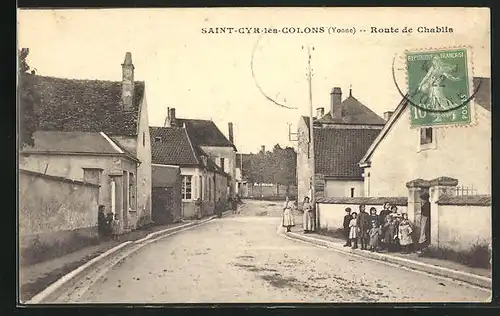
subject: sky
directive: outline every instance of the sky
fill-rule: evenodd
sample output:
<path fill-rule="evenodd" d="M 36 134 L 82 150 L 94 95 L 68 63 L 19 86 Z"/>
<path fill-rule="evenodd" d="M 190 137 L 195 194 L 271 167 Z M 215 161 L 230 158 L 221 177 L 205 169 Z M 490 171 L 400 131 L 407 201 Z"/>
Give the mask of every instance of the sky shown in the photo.
<path fill-rule="evenodd" d="M 224 134 L 228 136 L 228 122 L 234 123 L 234 141 L 239 151 L 244 153 L 257 152 L 263 144 L 269 149 L 278 143 L 282 146 L 297 146 L 289 140 L 288 123 L 295 132 L 301 115 L 309 115 L 310 108 L 307 75 L 307 47 L 313 47 L 311 54 L 313 108 L 325 107 L 325 112 L 330 109 L 330 92 L 333 87 L 342 87 L 344 100 L 352 87 L 352 95 L 379 115 L 394 109 L 401 99 L 392 75 L 394 57 L 396 82 L 402 92 L 406 93 L 406 76 L 402 57 L 405 50 L 440 48 L 467 45 L 471 47 L 474 76 L 490 77 L 490 15 L 488 9 L 470 8 L 277 8 L 201 9 L 119 9 L 19 10 L 18 15 L 18 47 L 29 47 L 28 63 L 41 75 L 68 78 L 110 80 L 121 81 L 121 66 L 126 52 L 131 52 L 135 70 L 135 79 L 146 82 L 146 94 L 150 126 L 163 126 L 167 107 L 174 107 L 179 118 L 212 119 Z M 325 32 L 317 34 L 204 34 L 201 29 L 217 27 L 253 27 L 282 29 L 286 27 L 324 27 Z M 441 27 L 453 28 L 453 33 L 419 33 L 415 30 L 418 26 L 430 28 Z M 400 33 L 371 33 L 371 28 L 398 28 Z M 331 27 L 354 30 L 354 33 L 330 33 Z M 275 101 L 295 109 L 280 107 L 267 99 L 260 90 Z M 401 33 L 404 27 L 414 28 L 413 33 Z"/>

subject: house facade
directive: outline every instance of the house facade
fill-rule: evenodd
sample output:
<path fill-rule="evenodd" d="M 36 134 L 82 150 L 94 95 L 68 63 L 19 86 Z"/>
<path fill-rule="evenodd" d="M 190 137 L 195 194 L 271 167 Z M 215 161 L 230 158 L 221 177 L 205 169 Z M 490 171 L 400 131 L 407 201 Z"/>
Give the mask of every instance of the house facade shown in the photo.
<path fill-rule="evenodd" d="M 364 196 L 363 169 L 358 166 L 359 160 L 384 126 L 385 120 L 377 115 L 353 96 L 350 89 L 348 97 L 342 101 L 342 92 L 340 87 L 334 87 L 331 93 L 330 110 L 325 115 L 324 108 L 317 108 L 317 115 L 313 118 L 314 144 L 310 143 L 309 117 L 302 116 L 298 123 L 297 138 L 298 136 L 297 165 L 298 198 L 301 202 L 305 196 L 311 196 L 313 162 L 315 171 L 315 185 L 316 197 L 355 197 Z"/>
<path fill-rule="evenodd" d="M 99 203 L 106 206 L 106 210 L 118 214 L 124 232 L 151 221 L 151 151 L 150 147 L 145 82 L 134 80 L 134 67 L 131 54 L 127 52 L 122 67 L 122 81 L 113 81 L 69 79 L 40 76 L 34 76 L 34 89 L 40 96 L 40 102 L 35 109 L 39 122 L 35 136 L 35 146 L 21 151 L 20 168 L 75 180 L 90 181 L 100 186 L 99 195 Z M 97 226 L 97 215 L 94 222 Z"/>
<path fill-rule="evenodd" d="M 213 121 L 209 120 L 193 119 L 177 118 L 175 108 L 169 108 L 167 117 L 165 121 L 165 127 L 181 127 L 185 128 L 193 145 L 207 155 L 222 171 L 230 176 L 226 190 L 229 197 L 235 197 L 237 191 L 236 170 L 236 155 L 237 149 L 234 143 L 233 126 L 232 122 L 228 123 L 228 133 L 229 139 L 224 135 Z"/>
<path fill-rule="evenodd" d="M 460 187 L 464 188 L 470 194 L 491 194 L 491 91 L 489 78 L 474 78 L 474 86 L 479 88 L 474 98 L 473 123 L 468 126 L 458 127 L 424 128 L 411 128 L 410 123 L 410 108 L 404 99 L 398 106 L 380 134 L 374 141 L 360 161 L 360 166 L 364 168 L 364 177 L 365 190 L 369 196 L 398 196 L 405 195 L 407 191 L 406 182 L 416 179 L 434 179 L 442 176 L 457 179 Z"/>
<path fill-rule="evenodd" d="M 185 127 L 174 127 L 150 127 L 150 132 L 152 139 L 152 161 L 154 169 L 153 176 L 155 184 L 159 175 L 159 169 L 169 167 L 174 167 L 179 168 L 181 180 L 180 187 L 180 197 L 181 203 L 180 216 L 183 218 L 193 218 L 196 214 L 196 200 L 200 198 L 202 214 L 205 215 L 214 214 L 215 208 L 219 205 L 225 205 L 228 196 L 227 194 L 230 175 L 225 172 L 195 143 L 191 139 Z"/>

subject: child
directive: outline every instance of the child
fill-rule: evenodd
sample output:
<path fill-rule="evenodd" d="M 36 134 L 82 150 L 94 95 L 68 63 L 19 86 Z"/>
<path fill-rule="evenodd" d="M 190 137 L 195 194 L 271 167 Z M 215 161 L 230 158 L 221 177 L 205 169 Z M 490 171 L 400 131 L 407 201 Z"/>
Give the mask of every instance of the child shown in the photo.
<path fill-rule="evenodd" d="M 384 246 L 386 247 L 389 252 L 393 252 L 395 250 L 396 246 L 397 228 L 392 216 L 388 215 L 386 218 L 386 223 L 384 224 L 383 231 Z"/>
<path fill-rule="evenodd" d="M 351 241 L 349 236 L 350 234 L 350 223 L 353 217 L 352 218 L 351 211 L 351 207 L 350 209 L 349 207 L 345 209 L 346 215 L 344 216 L 344 220 L 343 225 L 344 233 L 346 240 L 346 245 L 345 243 L 344 247 L 350 247 L 351 245 Z"/>
<path fill-rule="evenodd" d="M 379 220 L 381 228 L 385 224 L 387 215 L 388 215 L 391 213 L 390 208 L 391 207 L 390 203 L 386 202 L 383 204 L 383 208 L 379 215 Z"/>
<path fill-rule="evenodd" d="M 370 215 L 368 217 L 370 230 L 372 226 L 373 221 L 374 222 L 377 224 L 377 228 L 379 225 L 379 216 L 377 215 L 377 211 L 375 207 L 371 207 L 370 210 Z"/>
<path fill-rule="evenodd" d="M 398 232 L 399 242 L 402 248 L 402 253 L 409 253 L 409 248 L 412 243 L 413 243 L 412 239 L 412 235 L 413 230 L 408 219 L 407 213 L 403 213 L 401 222 L 399 224 Z"/>
<path fill-rule="evenodd" d="M 369 232 L 370 242 L 369 241 L 370 251 L 377 251 L 379 246 L 379 241 L 381 234 L 381 229 L 378 224 L 378 222 L 374 222 L 376 221 L 372 222 L 372 227 Z"/>
<path fill-rule="evenodd" d="M 350 231 L 349 232 L 349 238 L 351 242 L 352 248 L 353 249 L 357 249 L 358 247 L 357 243 L 359 232 L 359 228 L 357 218 L 357 213 L 355 212 L 352 213 L 352 218 L 349 224 Z"/>
<path fill-rule="evenodd" d="M 117 214 L 115 214 L 113 219 L 111 223 L 113 240 L 119 240 L 119 230 L 120 222 Z"/>

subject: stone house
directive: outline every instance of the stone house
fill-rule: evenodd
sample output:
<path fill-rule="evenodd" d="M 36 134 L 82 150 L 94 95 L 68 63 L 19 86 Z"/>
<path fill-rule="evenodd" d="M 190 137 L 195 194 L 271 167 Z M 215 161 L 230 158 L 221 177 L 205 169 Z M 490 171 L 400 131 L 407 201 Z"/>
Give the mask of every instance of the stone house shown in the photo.
<path fill-rule="evenodd" d="M 175 108 L 169 108 L 165 123 L 165 127 L 185 127 L 190 139 L 194 146 L 202 151 L 224 172 L 230 176 L 227 189 L 227 197 L 235 197 L 237 191 L 236 170 L 236 155 L 237 149 L 234 144 L 233 123 L 228 122 L 228 139 L 221 131 L 214 122 L 210 120 L 194 119 L 177 118 Z"/>
<path fill-rule="evenodd" d="M 179 127 L 171 127 L 150 127 L 150 132 L 152 139 L 152 161 L 154 169 L 153 175 L 154 183 L 159 176 L 159 170 L 169 167 L 177 167 L 180 169 L 181 181 L 181 218 L 191 218 L 195 216 L 195 201 L 199 198 L 202 202 L 202 215 L 214 214 L 218 201 L 222 206 L 227 200 L 227 191 L 230 175 L 217 165 L 207 153 L 191 139 L 185 126 Z"/>
<path fill-rule="evenodd" d="M 151 221 L 151 154 L 145 83 L 134 79 L 134 67 L 130 53 L 126 53 L 122 69 L 122 81 L 115 81 L 70 79 L 40 76 L 34 76 L 34 89 L 40 96 L 40 102 L 35 109 L 39 122 L 35 136 L 35 146 L 21 151 L 20 168 L 49 175 L 63 177 L 74 180 L 88 181 L 99 185 L 99 204 L 105 205 L 107 210 L 118 214 L 124 231 L 135 229 L 137 226 Z"/>
<path fill-rule="evenodd" d="M 480 88 L 474 98 L 474 106 L 475 122 L 469 126 L 458 127 L 414 128 L 410 127 L 410 108 L 405 100 L 401 101 L 380 133 L 369 147 L 359 162 L 360 167 L 364 168 L 364 181 L 366 196 L 398 196 L 405 195 L 407 191 L 406 182 L 416 179 L 432 179 L 444 176 L 458 179 L 459 183 L 475 194 L 491 194 L 491 94 L 489 78 L 474 78 L 474 86 Z"/>
<path fill-rule="evenodd" d="M 310 196 L 312 173 L 312 166 L 314 162 L 316 183 L 315 188 L 317 197 L 357 197 L 364 196 L 363 169 L 358 166 L 359 160 L 379 133 L 385 124 L 385 120 L 379 116 L 354 97 L 350 89 L 348 97 L 342 101 L 342 93 L 341 88 L 335 86 L 330 94 L 331 98 L 330 109 L 325 115 L 324 108 L 317 108 L 317 115 L 313 118 L 314 126 L 314 145 L 310 146 L 310 134 L 309 130 L 310 118 L 306 116 L 302 116 L 299 121 L 297 134 L 298 138 L 297 165 L 298 201 L 302 201 L 305 196 Z"/>

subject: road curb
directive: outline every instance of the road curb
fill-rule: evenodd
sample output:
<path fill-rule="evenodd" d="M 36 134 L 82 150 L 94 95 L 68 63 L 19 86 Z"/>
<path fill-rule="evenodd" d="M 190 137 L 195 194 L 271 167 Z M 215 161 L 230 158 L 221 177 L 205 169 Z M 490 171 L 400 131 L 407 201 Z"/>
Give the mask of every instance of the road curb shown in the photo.
<path fill-rule="evenodd" d="M 353 254 L 384 262 L 387 262 L 400 265 L 412 269 L 443 277 L 454 279 L 487 289 L 492 289 L 492 279 L 487 277 L 477 275 L 465 272 L 454 270 L 412 260 L 375 252 L 370 252 L 357 249 L 346 248 L 336 243 L 320 239 L 291 232 L 285 232 L 284 235 L 292 239 L 299 240 L 322 246 L 336 251 L 348 254 Z"/>
<path fill-rule="evenodd" d="M 130 241 L 124 242 L 112 248 L 65 275 L 50 285 L 45 289 L 30 299 L 24 304 L 38 304 L 40 303 L 59 289 L 64 285 L 77 277 L 94 266 L 99 262 L 127 246 L 133 244 L 139 244 L 155 238 L 156 241 L 162 237 L 167 237 L 180 231 L 184 231 L 190 228 L 198 226 L 215 219 L 217 216 L 214 215 L 209 218 L 179 226 L 169 228 L 156 232 L 148 234 L 146 237 L 135 241 Z"/>

